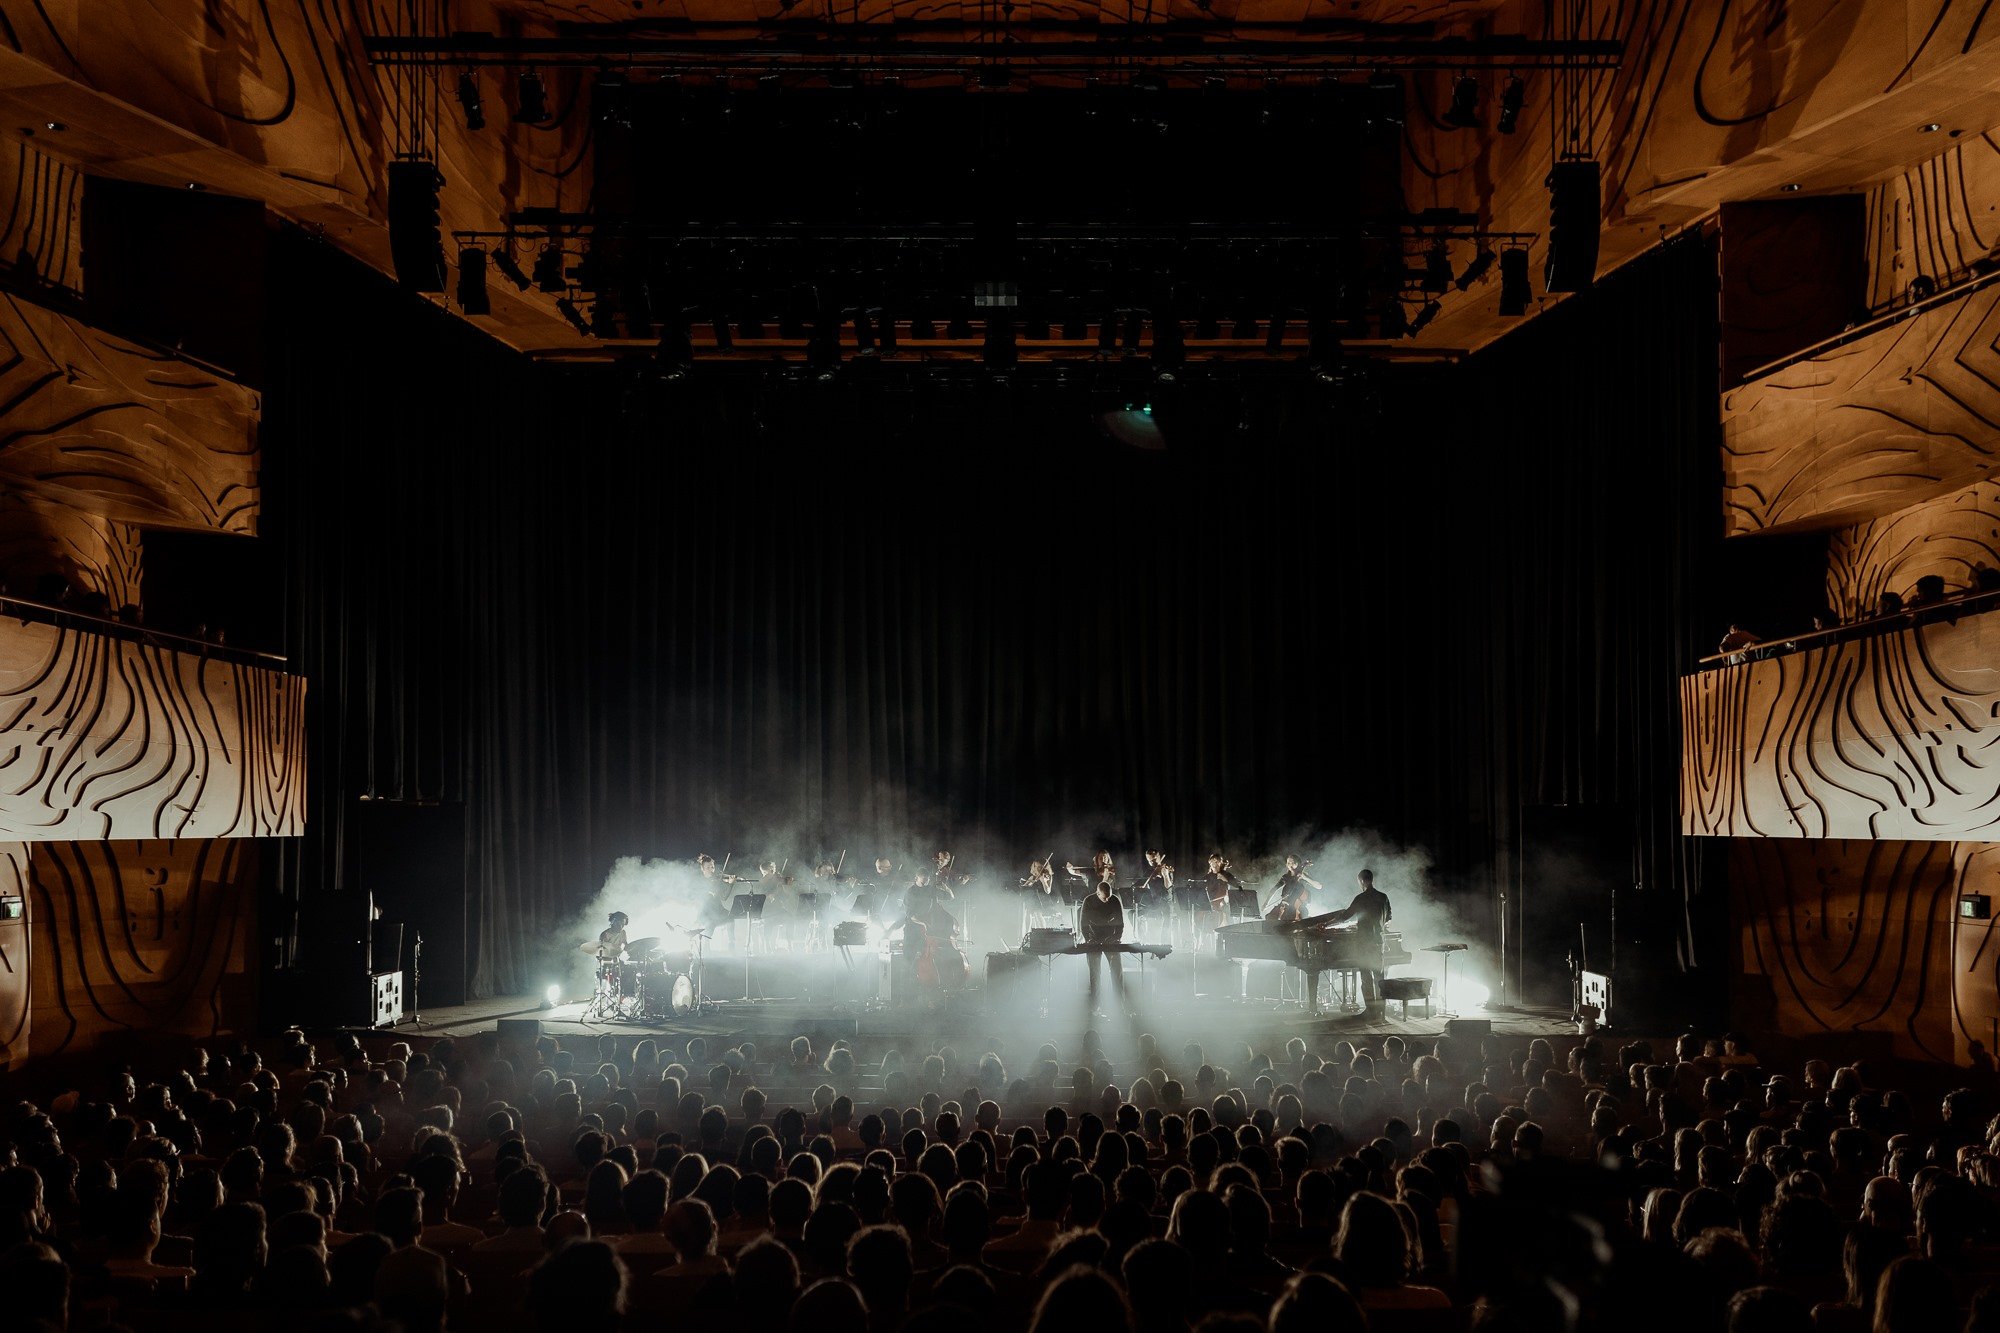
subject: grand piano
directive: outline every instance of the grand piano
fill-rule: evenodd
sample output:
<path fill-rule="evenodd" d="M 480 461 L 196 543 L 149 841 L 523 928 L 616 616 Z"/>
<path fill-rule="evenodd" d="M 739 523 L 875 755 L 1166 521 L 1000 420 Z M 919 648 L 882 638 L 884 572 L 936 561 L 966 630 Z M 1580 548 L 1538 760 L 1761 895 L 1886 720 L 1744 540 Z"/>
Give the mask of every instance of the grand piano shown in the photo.
<path fill-rule="evenodd" d="M 1316 994 L 1315 978 L 1322 971 L 1335 971 L 1345 993 L 1363 963 L 1352 926 L 1334 926 L 1334 912 L 1292 922 L 1258 920 L 1229 924 L 1216 929 L 1218 957 L 1226 961 L 1280 961 L 1306 973 L 1307 995 Z M 1411 954 L 1403 947 L 1400 933 L 1383 932 L 1380 967 L 1384 969 L 1413 962 Z"/>

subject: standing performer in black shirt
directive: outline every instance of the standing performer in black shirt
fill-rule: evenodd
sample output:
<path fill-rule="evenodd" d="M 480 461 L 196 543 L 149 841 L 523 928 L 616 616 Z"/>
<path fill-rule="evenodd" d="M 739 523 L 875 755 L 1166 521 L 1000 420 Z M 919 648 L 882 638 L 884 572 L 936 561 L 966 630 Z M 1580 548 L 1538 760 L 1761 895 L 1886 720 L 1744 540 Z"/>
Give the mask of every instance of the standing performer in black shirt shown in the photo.
<path fill-rule="evenodd" d="M 1079 925 L 1084 945 L 1121 943 L 1124 929 L 1124 910 L 1115 893 L 1115 868 L 1107 863 L 1101 868 L 1095 891 L 1085 899 L 1079 911 Z M 1121 1010 L 1126 1006 L 1126 994 L 1121 953 L 1090 950 L 1086 953 L 1089 970 L 1089 999 L 1091 1010 L 1096 1013 L 1101 968 L 1108 963 Z"/>
<path fill-rule="evenodd" d="M 1386 894 L 1375 888 L 1373 870 L 1363 869 L 1356 876 L 1361 888 L 1348 907 L 1332 914 L 1332 924 L 1355 923 L 1354 940 L 1363 963 L 1360 967 L 1365 1016 L 1372 1019 L 1382 1017 L 1384 1007 L 1380 996 L 1382 939 L 1384 925 L 1392 918 L 1391 902 Z"/>

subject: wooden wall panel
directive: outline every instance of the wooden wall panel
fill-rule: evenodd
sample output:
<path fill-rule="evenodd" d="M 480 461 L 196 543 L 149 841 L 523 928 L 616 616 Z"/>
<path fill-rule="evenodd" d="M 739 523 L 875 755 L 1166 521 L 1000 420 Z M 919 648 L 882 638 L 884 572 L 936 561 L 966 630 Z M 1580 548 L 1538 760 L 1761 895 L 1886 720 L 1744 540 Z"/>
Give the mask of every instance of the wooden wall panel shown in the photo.
<path fill-rule="evenodd" d="M 1939 283 L 1989 257 L 2000 242 L 2000 138 L 1991 132 L 1962 134 L 1943 151 L 1867 191 L 1869 306 L 1877 310 L 1904 301 L 1912 281 L 1922 275 Z"/>
<path fill-rule="evenodd" d="M 90 1049 L 125 1034 L 141 1040 L 163 1033 L 209 1036 L 249 1030 L 255 1019 L 255 916 L 261 847 L 251 839 L 185 839 L 174 841 L 127 841 L 35 844 L 29 862 L 34 965 L 31 1049 L 37 1056 Z"/>
<path fill-rule="evenodd" d="M 299 834 L 304 823 L 304 682 L 295 676 L 76 630 L 0 620 L 0 837 L 36 841 L 114 838 L 262 837 Z"/>
<path fill-rule="evenodd" d="M 0 919 L 0 1068 L 9 1068 L 26 1059 L 30 1051 L 32 946 L 28 918 L 24 915 L 17 919 Z M 25 843 L 0 843 L 0 903 L 18 899 L 25 911 L 31 896 L 29 880 L 30 847 Z"/>
<path fill-rule="evenodd" d="M 37 579 L 46 574 L 61 576 L 74 590 L 102 593 L 111 609 L 140 604 L 142 555 L 139 529 L 70 508 L 24 490 L 0 490 L 0 584 L 16 595 L 33 597 Z"/>
<path fill-rule="evenodd" d="M 1819 1034 L 1872 1035 L 1900 1057 L 1951 1061 L 1957 1048 L 1953 1016 L 1955 899 L 1958 879 L 1953 846 L 1939 842 L 1739 839 L 1730 846 L 1729 876 L 1736 955 L 1731 998 L 1734 1022 L 1802 1038 Z"/>
<path fill-rule="evenodd" d="M 1723 394 L 1724 506 L 1728 533 L 1830 527 L 1884 515 L 1977 481 L 2000 469 L 2000 284 L 1946 302 Z"/>
<path fill-rule="evenodd" d="M 254 535 L 259 507 L 256 395 L 168 355 L 111 337 L 74 320 L 6 293 L 0 297 L 0 482 L 117 522 Z"/>
<path fill-rule="evenodd" d="M 1694 674 L 1682 680 L 1681 824 L 1687 834 L 1769 838 L 1980 840 L 2000 836 L 2000 613 L 1988 613 Z"/>
<path fill-rule="evenodd" d="M 84 177 L 70 164 L 39 151 L 25 139 L 13 146 L 11 166 L 0 156 L 0 266 L 10 270 L 17 282 L 80 294 L 82 282 L 79 215 Z"/>
<path fill-rule="evenodd" d="M 1954 916 L 1954 961 L 1953 1012 L 1957 1060 L 1964 1064 L 1970 1059 L 1972 1043 L 1977 1042 L 1989 1053 L 2000 1051 L 2000 914 L 1981 921 Z M 2000 909 L 2000 843 L 1960 843 L 1954 847 L 1954 862 L 1957 873 L 1957 893 L 1986 894 Z"/>
<path fill-rule="evenodd" d="M 1888 516 L 1834 532 L 1828 541 L 1827 605 L 1843 618 L 1852 618 L 1875 607 L 1882 591 L 1893 591 L 1907 598 L 1923 575 L 1939 575 L 1951 590 L 1971 586 L 1973 566 L 1979 562 L 2000 570 L 2000 482 L 1983 481 Z"/>

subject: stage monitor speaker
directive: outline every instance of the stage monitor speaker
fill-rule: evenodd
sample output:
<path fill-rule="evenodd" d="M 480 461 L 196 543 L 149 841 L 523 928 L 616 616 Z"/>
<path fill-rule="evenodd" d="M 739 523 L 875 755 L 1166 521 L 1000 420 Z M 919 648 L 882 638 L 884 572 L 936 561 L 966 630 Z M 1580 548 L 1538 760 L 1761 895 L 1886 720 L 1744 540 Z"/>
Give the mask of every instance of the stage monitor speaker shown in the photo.
<path fill-rule="evenodd" d="M 1482 1038 L 1491 1035 L 1492 1028 L 1491 1019 L 1459 1018 L 1451 1018 L 1446 1021 L 1446 1032 L 1449 1037 L 1460 1039 L 1471 1039 Z"/>
<path fill-rule="evenodd" d="M 378 1028 L 392 1026 L 401 1021 L 404 1013 L 404 974 L 400 971 L 375 972 L 371 976 L 371 1025 Z"/>
<path fill-rule="evenodd" d="M 1592 284 L 1597 266 L 1601 217 L 1601 181 L 1599 164 L 1595 160 L 1574 159 L 1555 162 L 1546 181 L 1551 195 L 1551 210 L 1545 257 L 1545 290 L 1551 293 L 1584 291 Z"/>
<path fill-rule="evenodd" d="M 371 894 L 382 920 L 403 924 L 401 947 L 396 957 L 375 956 L 373 970 L 405 969 L 413 971 L 411 998 L 418 1009 L 461 1004 L 470 998 L 463 806 L 453 803 L 419 804 L 372 800 L 355 802 L 351 823 L 357 851 L 358 887 Z M 415 950 L 421 936 L 421 957 Z"/>
<path fill-rule="evenodd" d="M 532 1044 L 542 1036 L 542 1021 L 538 1018 L 502 1018 L 497 1020 L 496 1027 L 497 1034 L 501 1039 L 526 1044 Z"/>

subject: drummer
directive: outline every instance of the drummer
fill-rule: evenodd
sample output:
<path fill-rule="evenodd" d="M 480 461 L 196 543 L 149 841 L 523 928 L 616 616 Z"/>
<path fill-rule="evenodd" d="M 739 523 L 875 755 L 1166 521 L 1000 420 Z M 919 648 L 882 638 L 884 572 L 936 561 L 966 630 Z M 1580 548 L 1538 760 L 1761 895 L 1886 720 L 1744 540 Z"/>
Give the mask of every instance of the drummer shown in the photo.
<path fill-rule="evenodd" d="M 610 914 L 608 927 L 600 932 L 598 943 L 598 955 L 601 961 L 618 961 L 624 954 L 628 943 L 626 927 L 629 923 L 629 917 L 621 911 L 615 911 Z"/>

